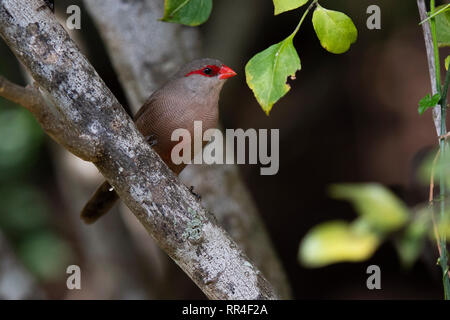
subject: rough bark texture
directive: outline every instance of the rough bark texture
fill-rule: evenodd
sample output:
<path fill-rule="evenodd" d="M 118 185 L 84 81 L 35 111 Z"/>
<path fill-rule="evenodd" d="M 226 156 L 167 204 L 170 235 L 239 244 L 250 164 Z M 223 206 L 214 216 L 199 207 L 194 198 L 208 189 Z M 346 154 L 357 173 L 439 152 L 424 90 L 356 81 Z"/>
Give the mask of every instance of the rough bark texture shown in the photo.
<path fill-rule="evenodd" d="M 136 2 L 125 2 L 118 0 L 83 0 L 95 22 L 106 45 L 112 61 L 134 111 L 138 109 L 150 94 L 154 90 L 164 82 L 176 68 L 191 59 L 200 57 L 198 35 L 196 29 L 158 21 L 163 13 L 163 0 L 148 0 Z M 236 165 L 221 166 L 199 165 L 190 165 L 179 176 L 186 185 L 192 185 L 201 196 L 203 205 L 216 216 L 219 222 L 259 268 L 284 298 L 290 298 L 290 288 L 284 272 L 250 194 L 242 180 Z"/>
<path fill-rule="evenodd" d="M 205 210 L 185 186 L 181 184 L 139 133 L 119 103 L 43 2 L 39 0 L 0 0 L 0 34 L 37 83 L 47 103 L 43 104 L 58 121 L 52 135 L 59 143 L 81 158 L 93 162 L 118 193 L 124 202 L 132 211 L 158 243 L 193 280 L 210 299 L 274 299 L 279 298 L 270 284 L 217 223 L 214 217 Z M 45 120 L 39 119 L 45 129 Z"/>

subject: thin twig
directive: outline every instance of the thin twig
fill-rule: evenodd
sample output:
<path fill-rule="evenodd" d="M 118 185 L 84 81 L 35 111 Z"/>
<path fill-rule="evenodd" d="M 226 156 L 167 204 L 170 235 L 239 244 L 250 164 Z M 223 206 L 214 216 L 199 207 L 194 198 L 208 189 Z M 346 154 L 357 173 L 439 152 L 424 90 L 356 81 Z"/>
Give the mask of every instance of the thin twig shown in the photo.
<path fill-rule="evenodd" d="M 25 87 L 20 86 L 9 81 L 7 79 L 0 75 L 0 96 L 1 96 L 9 100 L 26 108 L 32 112 L 36 110 L 36 106 L 42 104 L 42 100 L 39 94 L 31 86 Z"/>
<path fill-rule="evenodd" d="M 441 254 L 440 239 L 437 226 L 435 219 L 433 207 L 434 195 L 434 180 L 435 168 L 440 154 L 440 150 L 438 150 L 433 160 L 431 171 L 430 180 L 430 181 L 429 202 L 431 210 L 431 216 L 435 238 L 437 246 L 439 253 L 440 256 Z"/>
<path fill-rule="evenodd" d="M 438 91 L 438 87 L 435 76 L 436 72 L 435 63 L 435 59 L 433 45 L 433 40 L 430 25 L 428 22 L 421 25 L 423 30 L 424 37 L 426 49 L 429 73 L 431 88 L 434 96 Z M 441 133 L 441 111 L 438 105 L 432 109 L 432 114 L 435 127 L 438 136 L 443 135 L 445 131 Z M 425 0 L 417 0 L 417 4 L 419 11 L 420 16 L 420 20 L 422 21 L 428 18 L 427 10 L 425 4 Z"/>
<path fill-rule="evenodd" d="M 440 154 L 440 150 L 438 150 L 435 156 L 432 164 L 430 180 L 429 197 L 429 201 L 430 205 L 432 205 L 434 198 L 434 178 L 435 168 Z"/>
<path fill-rule="evenodd" d="M 450 5 L 450 4 L 447 4 L 446 6 L 440 9 L 431 15 L 426 19 L 420 22 L 419 25 L 421 25 L 426 22 L 432 18 L 433 18 L 442 13 L 448 9 L 449 9 Z"/>

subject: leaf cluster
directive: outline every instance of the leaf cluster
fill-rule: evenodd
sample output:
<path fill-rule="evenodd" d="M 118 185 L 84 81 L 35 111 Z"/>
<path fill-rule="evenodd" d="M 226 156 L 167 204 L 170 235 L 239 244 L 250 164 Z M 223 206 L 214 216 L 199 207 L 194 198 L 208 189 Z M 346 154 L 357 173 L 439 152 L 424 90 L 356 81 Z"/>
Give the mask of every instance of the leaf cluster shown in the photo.
<path fill-rule="evenodd" d="M 310 2 L 310 6 L 305 11 L 299 23 L 292 34 L 279 43 L 273 45 L 254 56 L 246 65 L 245 70 L 247 83 L 264 111 L 268 116 L 272 109 L 273 105 L 289 92 L 291 86 L 285 82 L 288 78 L 295 79 L 296 72 L 301 69 L 301 62 L 293 41 L 309 11 L 315 8 L 312 18 L 312 22 L 317 36 L 323 48 L 332 53 L 337 54 L 345 53 L 357 39 L 357 30 L 352 20 L 342 12 L 326 9 L 318 4 L 318 0 L 273 0 L 275 15 L 300 8 Z M 212 0 L 165 0 L 165 9 L 163 21 L 179 23 L 189 26 L 196 26 L 202 24 L 209 18 L 212 8 Z"/>

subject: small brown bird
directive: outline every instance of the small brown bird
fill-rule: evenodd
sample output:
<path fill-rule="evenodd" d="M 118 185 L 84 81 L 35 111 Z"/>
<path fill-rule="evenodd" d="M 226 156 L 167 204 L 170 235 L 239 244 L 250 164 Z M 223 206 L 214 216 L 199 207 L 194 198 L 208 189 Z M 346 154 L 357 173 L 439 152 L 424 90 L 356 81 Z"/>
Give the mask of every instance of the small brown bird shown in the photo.
<path fill-rule="evenodd" d="M 179 128 L 188 130 L 193 138 L 194 121 L 202 121 L 202 131 L 217 127 L 218 118 L 218 103 L 221 90 L 226 80 L 236 75 L 234 71 L 218 60 L 205 58 L 192 61 L 183 67 L 160 88 L 153 93 L 135 115 L 134 120 L 138 129 L 147 139 L 154 149 L 173 172 L 178 175 L 184 168 L 185 164 L 175 165 L 171 159 L 171 150 L 179 141 L 171 141 L 172 132 Z M 81 212 L 81 218 L 88 224 L 92 223 L 109 211 L 119 197 L 106 180 L 97 190 Z M 192 152 L 191 159 L 195 156 Z"/>

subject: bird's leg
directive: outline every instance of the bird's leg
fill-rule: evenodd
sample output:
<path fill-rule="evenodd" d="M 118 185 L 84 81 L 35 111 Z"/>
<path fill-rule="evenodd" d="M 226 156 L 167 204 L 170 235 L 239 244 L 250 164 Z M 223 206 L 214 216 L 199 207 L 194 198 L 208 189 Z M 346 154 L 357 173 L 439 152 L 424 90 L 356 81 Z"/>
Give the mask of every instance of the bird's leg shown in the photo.
<path fill-rule="evenodd" d="M 152 134 L 150 135 L 145 137 L 146 141 L 148 142 L 151 147 L 152 147 L 158 143 L 158 141 L 156 137 L 156 135 Z"/>
<path fill-rule="evenodd" d="M 191 193 L 195 196 L 198 201 L 202 200 L 201 199 L 201 196 L 198 194 L 194 192 L 194 186 L 191 186 L 189 189 Z"/>

